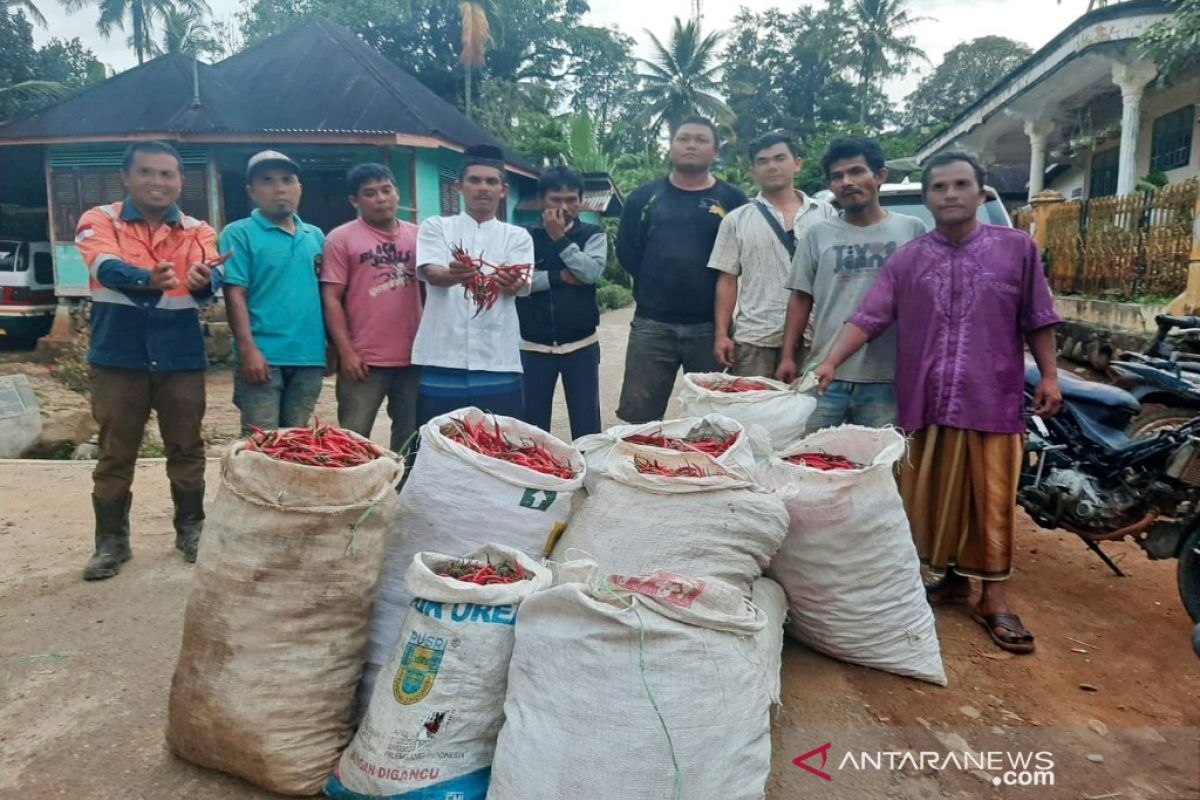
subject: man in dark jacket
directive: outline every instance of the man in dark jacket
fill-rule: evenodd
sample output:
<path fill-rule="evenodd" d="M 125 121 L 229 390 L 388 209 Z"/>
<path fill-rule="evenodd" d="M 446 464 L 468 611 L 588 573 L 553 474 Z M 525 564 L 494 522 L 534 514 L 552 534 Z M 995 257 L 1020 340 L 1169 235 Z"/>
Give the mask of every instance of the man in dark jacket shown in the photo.
<path fill-rule="evenodd" d="M 530 296 L 516 298 L 522 341 L 521 350 L 524 387 L 524 420 L 546 431 L 550 430 L 554 391 L 561 374 L 573 439 L 601 431 L 598 377 L 600 350 L 597 332 L 599 317 L 595 286 L 606 265 L 607 238 L 603 228 L 581 222 L 577 217 L 585 188 L 581 174 L 560 166 L 545 171 L 538 180 L 538 194 L 543 210 L 542 224 L 529 227 L 534 244 L 535 267 Z"/>
<path fill-rule="evenodd" d="M 633 276 L 636 311 L 631 326 L 618 417 L 633 424 L 662 419 L 680 366 L 687 372 L 710 372 L 719 369 L 713 352 L 715 339 L 714 308 L 718 272 L 706 268 L 723 218 L 730 211 L 748 202 L 743 191 L 714 177 L 710 171 L 719 154 L 718 130 L 711 121 L 700 117 L 684 120 L 673 129 L 669 153 L 671 168 L 669 175 L 639 187 L 629 195 L 622 215 L 616 246 L 621 265 Z"/>

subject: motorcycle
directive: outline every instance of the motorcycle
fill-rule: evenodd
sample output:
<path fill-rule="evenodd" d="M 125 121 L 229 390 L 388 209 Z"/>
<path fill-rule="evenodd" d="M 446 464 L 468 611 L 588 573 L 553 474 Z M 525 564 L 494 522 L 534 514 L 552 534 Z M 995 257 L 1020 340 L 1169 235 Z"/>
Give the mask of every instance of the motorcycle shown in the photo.
<path fill-rule="evenodd" d="M 1156 317 L 1157 334 L 1142 353 L 1130 352 L 1123 354 L 1119 360 L 1109 363 L 1109 371 L 1115 384 L 1129 391 L 1145 408 L 1131 422 L 1127 433 L 1133 438 L 1143 438 L 1164 429 L 1176 428 L 1200 414 L 1200 317 L 1160 315 Z"/>
<path fill-rule="evenodd" d="M 1028 420 L 1026 450 L 1019 483 L 1018 503 L 1040 527 L 1074 532 L 1118 577 L 1125 574 L 1101 547 L 1104 542 L 1133 539 L 1152 560 L 1178 558 L 1177 581 L 1182 603 L 1194 623 L 1200 623 L 1200 419 L 1193 419 L 1172 430 L 1162 430 L 1146 438 L 1132 439 L 1125 433 L 1131 419 L 1140 412 L 1140 404 L 1130 393 L 1113 386 L 1087 381 L 1064 372 L 1058 375 L 1064 401 L 1060 414 L 1046 420 L 1031 415 Z M 1034 362 L 1026 362 L 1026 402 L 1030 403 L 1040 375 Z"/>

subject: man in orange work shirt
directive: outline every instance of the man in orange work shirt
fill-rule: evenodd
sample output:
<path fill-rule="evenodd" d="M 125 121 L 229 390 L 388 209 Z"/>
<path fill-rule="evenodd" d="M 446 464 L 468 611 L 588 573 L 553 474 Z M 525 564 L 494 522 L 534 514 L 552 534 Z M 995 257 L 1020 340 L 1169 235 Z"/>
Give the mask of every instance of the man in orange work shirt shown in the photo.
<path fill-rule="evenodd" d="M 166 143 L 150 141 L 132 144 L 125 153 L 121 177 L 128 196 L 122 201 L 90 209 L 79 220 L 75 242 L 91 274 L 92 308 L 90 349 L 92 412 L 100 427 L 100 453 L 94 476 L 95 551 L 84 572 L 85 581 L 114 577 L 131 556 L 129 514 L 134 467 L 150 411 L 156 411 L 167 458 L 167 469 L 175 511 L 176 546 L 188 562 L 194 562 L 203 524 L 205 449 L 200 427 L 205 408 L 205 349 L 197 308 L 212 297 L 211 264 L 217 256 L 214 230 L 206 223 L 182 213 L 177 204 L 182 190 L 181 162 L 175 149 Z"/>

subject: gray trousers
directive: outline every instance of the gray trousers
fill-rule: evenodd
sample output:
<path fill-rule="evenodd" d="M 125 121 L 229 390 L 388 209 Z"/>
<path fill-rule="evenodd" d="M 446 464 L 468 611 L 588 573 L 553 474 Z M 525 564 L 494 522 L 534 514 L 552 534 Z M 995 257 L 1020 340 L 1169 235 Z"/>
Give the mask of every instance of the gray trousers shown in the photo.
<path fill-rule="evenodd" d="M 635 316 L 632 322 L 627 347 L 624 377 L 617 416 L 628 423 L 637 424 L 659 420 L 664 416 L 680 366 L 687 372 L 711 372 L 719 370 L 714 354 L 715 323 L 711 322 L 694 324 L 670 324 Z"/>
<path fill-rule="evenodd" d="M 369 438 L 381 405 L 386 398 L 388 415 L 392 422 L 388 448 L 397 453 L 417 428 L 416 414 L 420 377 L 420 366 L 405 367 L 370 367 L 367 381 L 347 380 L 339 375 L 336 388 L 339 425 Z"/>

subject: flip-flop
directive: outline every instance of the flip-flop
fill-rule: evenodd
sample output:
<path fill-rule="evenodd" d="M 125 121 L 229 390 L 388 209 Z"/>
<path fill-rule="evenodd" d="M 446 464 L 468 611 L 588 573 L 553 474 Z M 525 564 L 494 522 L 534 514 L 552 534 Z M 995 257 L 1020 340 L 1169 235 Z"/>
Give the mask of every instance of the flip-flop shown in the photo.
<path fill-rule="evenodd" d="M 925 590 L 927 601 L 931 607 L 952 606 L 964 606 L 969 604 L 970 594 L 969 584 L 965 593 L 949 593 L 945 592 L 946 577 L 941 580 L 925 584 Z"/>
<path fill-rule="evenodd" d="M 989 635 L 997 646 L 1004 650 L 1017 654 L 1026 654 L 1033 653 L 1036 647 L 1033 634 L 1026 629 L 1018 616 L 1010 613 L 1004 613 L 983 615 L 978 610 L 972 609 L 972 618 L 987 630 Z M 1004 638 L 996 633 L 997 626 L 1013 634 L 1010 638 Z"/>

